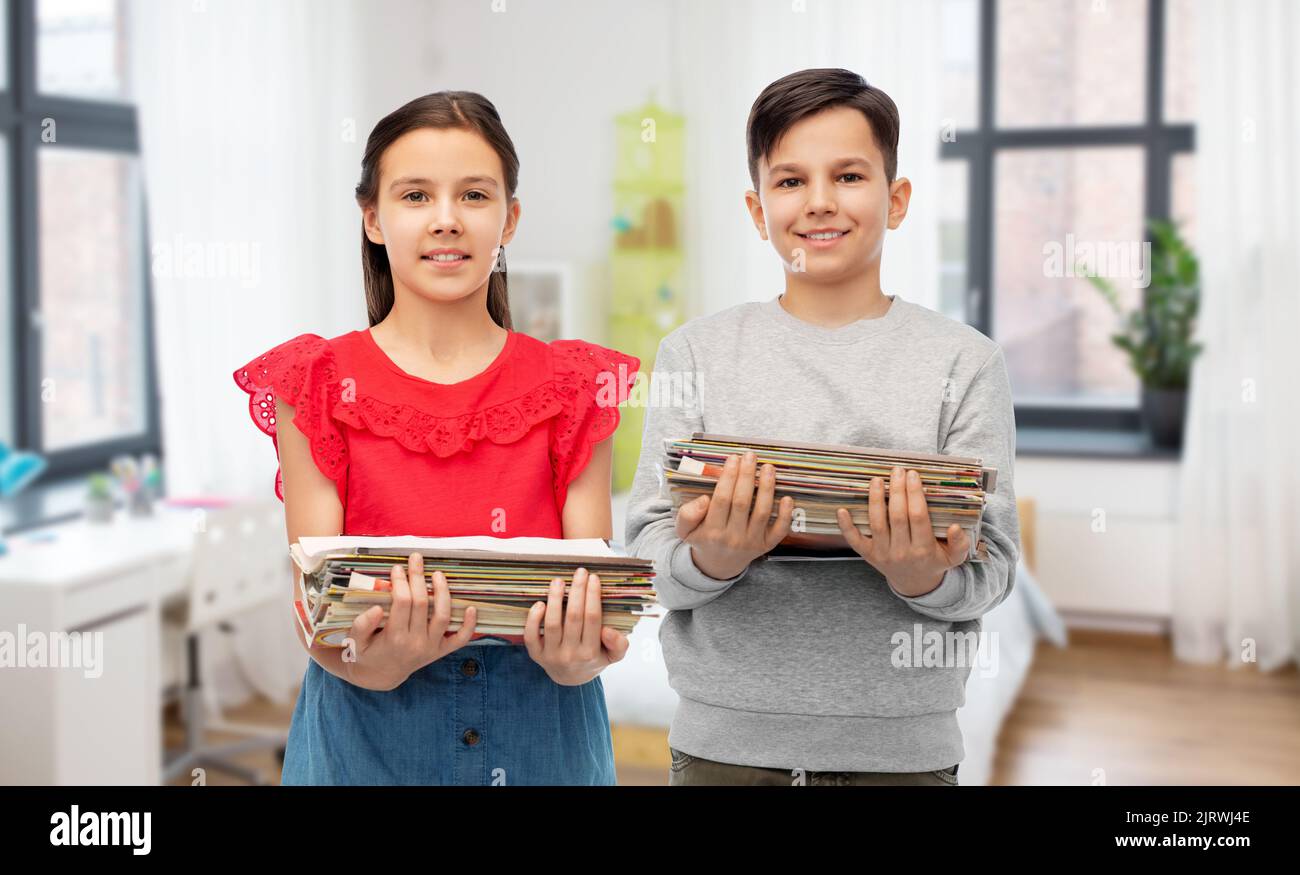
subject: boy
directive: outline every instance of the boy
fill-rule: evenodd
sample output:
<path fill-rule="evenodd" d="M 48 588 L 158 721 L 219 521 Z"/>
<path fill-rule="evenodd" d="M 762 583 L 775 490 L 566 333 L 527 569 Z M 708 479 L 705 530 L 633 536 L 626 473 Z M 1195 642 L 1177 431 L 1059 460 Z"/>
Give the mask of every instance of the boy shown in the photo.
<path fill-rule="evenodd" d="M 893 100 L 849 70 L 813 68 L 769 84 L 752 106 L 746 131 L 752 189 L 744 196 L 755 227 L 786 265 L 784 293 L 763 302 L 745 303 L 683 325 L 662 339 L 654 367 L 659 380 L 689 374 L 700 390 L 680 404 L 657 402 L 649 408 L 628 513 L 626 540 L 630 554 L 656 560 L 658 601 L 669 610 L 659 633 L 671 684 L 681 698 L 670 730 L 671 783 L 915 783 L 952 786 L 964 751 L 957 716 L 984 614 L 1009 595 L 1019 552 L 1019 530 L 1013 486 L 1014 415 L 1001 347 L 977 331 L 880 289 L 884 230 L 897 228 L 907 212 L 911 182 L 895 176 L 899 120 Z M 792 504 L 784 498 L 772 523 L 773 485 L 769 469 L 756 487 L 753 455 L 731 456 L 713 493 L 684 506 L 674 521 L 670 500 L 660 497 L 657 471 L 665 438 L 688 438 L 695 431 L 979 457 L 998 472 L 995 492 L 988 493 L 982 532 L 988 555 L 983 563 L 964 562 L 968 541 L 950 529 L 948 545 L 934 539 L 920 486 L 895 469 L 886 506 L 880 477 L 871 486 L 869 515 L 874 538 L 862 537 L 841 512 L 841 531 L 863 561 L 754 562 L 791 532 Z"/>

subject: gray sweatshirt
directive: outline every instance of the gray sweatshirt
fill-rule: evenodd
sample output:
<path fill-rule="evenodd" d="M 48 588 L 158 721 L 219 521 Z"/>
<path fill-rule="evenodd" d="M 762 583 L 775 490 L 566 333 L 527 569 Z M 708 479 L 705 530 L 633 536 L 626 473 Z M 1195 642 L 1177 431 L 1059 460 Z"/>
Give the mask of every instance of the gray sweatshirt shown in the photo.
<path fill-rule="evenodd" d="M 948 768 L 965 757 L 957 716 L 969 672 L 997 667 L 980 640 L 981 616 L 1010 594 L 1019 552 L 1019 530 L 1013 483 L 1014 413 L 1002 348 L 978 331 L 895 295 L 886 314 L 829 330 L 798 319 L 784 309 L 779 298 L 742 304 L 687 323 L 662 339 L 655 359 L 639 464 L 630 499 L 625 540 L 629 554 L 655 560 L 660 605 L 669 610 L 659 631 L 670 683 L 680 697 L 668 743 L 687 754 L 733 764 L 804 770 L 911 772 Z M 987 496 L 982 533 L 989 558 L 949 569 L 937 589 L 918 597 L 901 596 L 867 561 L 755 562 L 734 579 L 714 580 L 695 567 L 689 546 L 676 536 L 670 500 L 661 496 L 660 471 L 664 438 L 688 438 L 696 431 L 979 457 L 985 466 L 998 468 L 996 490 Z"/>

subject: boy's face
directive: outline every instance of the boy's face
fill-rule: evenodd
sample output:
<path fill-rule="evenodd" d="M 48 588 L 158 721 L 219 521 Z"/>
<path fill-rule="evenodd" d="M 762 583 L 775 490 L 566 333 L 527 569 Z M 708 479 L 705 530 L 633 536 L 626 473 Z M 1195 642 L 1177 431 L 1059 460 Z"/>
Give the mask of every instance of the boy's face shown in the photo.
<path fill-rule="evenodd" d="M 758 191 L 746 192 L 746 203 L 761 238 L 771 241 L 789 272 L 798 272 L 817 282 L 837 282 L 854 279 L 880 260 L 885 230 L 897 228 L 906 214 L 911 188 L 910 181 L 900 177 L 891 184 L 886 181 L 883 158 L 865 114 L 853 107 L 833 107 L 800 120 L 781 136 L 770 153 L 758 161 Z"/>
<path fill-rule="evenodd" d="M 403 134 L 386 149 L 381 158 L 377 204 L 362 211 L 367 239 L 385 246 L 394 281 L 424 298 L 446 303 L 469 296 L 483 287 L 490 277 L 497 248 L 512 239 L 520 213 L 519 201 L 508 196 L 501 160 L 492 147 L 477 132 L 456 128 L 419 128 Z"/>

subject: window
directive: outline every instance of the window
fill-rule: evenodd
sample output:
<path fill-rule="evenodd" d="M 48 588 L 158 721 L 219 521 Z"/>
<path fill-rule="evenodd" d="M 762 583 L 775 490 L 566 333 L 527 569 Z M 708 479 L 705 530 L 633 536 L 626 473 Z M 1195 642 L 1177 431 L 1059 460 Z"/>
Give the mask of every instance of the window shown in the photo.
<path fill-rule="evenodd" d="M 152 318 L 136 113 L 131 98 L 127 16 L 132 7 L 124 0 L 0 0 L 4 21 L 0 51 L 10 59 L 0 98 L 0 193 L 9 230 L 0 249 L 5 304 L 0 322 L 7 356 L 0 367 L 5 403 L 0 415 L 0 438 L 11 444 L 43 453 L 51 464 L 47 477 L 104 469 L 116 453 L 159 452 L 157 391 L 152 355 Z"/>
<path fill-rule="evenodd" d="M 12 149 L 9 134 L 0 135 L 0 205 L 4 206 L 0 213 L 0 283 L 3 283 L 4 294 L 0 299 L 4 304 L 0 309 L 0 336 L 5 339 L 4 354 L 0 356 L 0 386 L 3 390 L 4 404 L 0 404 L 0 442 L 12 447 L 17 439 L 16 421 L 17 407 L 9 401 L 16 398 L 17 364 L 16 357 L 17 344 L 10 341 L 14 338 L 13 314 L 16 309 L 13 305 L 14 273 L 10 247 L 12 236 L 11 221 L 13 197 L 10 179 L 11 155 Z"/>
<path fill-rule="evenodd" d="M 967 266 L 968 262 L 967 219 L 969 208 L 967 194 L 968 189 L 967 166 L 965 162 L 945 161 L 940 164 L 940 183 L 943 196 L 940 200 L 940 279 L 941 313 L 960 322 L 965 320 L 966 290 L 968 286 Z"/>
<path fill-rule="evenodd" d="M 1126 307 L 1142 306 L 1145 264 L 1142 244 L 1150 239 L 1145 218 L 1173 218 L 1194 243 L 1193 113 L 1194 109 L 1193 0 L 943 0 L 943 28 L 945 123 L 941 144 L 941 307 L 999 342 L 1006 355 L 1020 426 L 1138 429 L 1139 385 L 1123 353 L 1108 340 L 1119 324 L 1112 310 L 1083 274 L 1090 270 L 1112 281 Z"/>

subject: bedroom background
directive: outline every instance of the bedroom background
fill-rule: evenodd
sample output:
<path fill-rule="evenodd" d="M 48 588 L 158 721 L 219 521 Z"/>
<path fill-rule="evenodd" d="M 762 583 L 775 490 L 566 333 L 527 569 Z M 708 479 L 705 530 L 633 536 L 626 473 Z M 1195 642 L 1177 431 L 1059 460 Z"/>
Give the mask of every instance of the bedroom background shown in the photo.
<path fill-rule="evenodd" d="M 272 515 L 274 460 L 263 438 L 247 427 L 246 401 L 229 372 L 252 354 L 305 331 L 331 337 L 365 324 L 352 194 L 367 130 L 394 107 L 431 90 L 476 89 L 495 101 L 522 157 L 520 232 L 511 246 L 512 303 L 536 335 L 584 337 L 652 359 L 658 338 L 688 318 L 778 293 L 770 250 L 753 237 L 741 193 L 748 187 L 742 131 L 753 96 L 768 82 L 799 67 L 844 65 L 886 90 L 902 109 L 900 171 L 917 189 L 906 222 L 888 241 L 884 290 L 974 325 L 1003 345 L 1016 397 L 1023 553 L 1013 597 L 985 618 L 986 640 L 997 640 L 996 671 L 973 669 L 960 715 L 967 754 L 962 784 L 1295 783 L 1300 780 L 1300 546 L 1293 536 L 1300 463 L 1288 451 L 1300 426 L 1286 330 L 1300 322 L 1294 241 L 1300 232 L 1300 182 L 1291 159 L 1300 132 L 1300 75 L 1286 53 L 1300 36 L 1300 13 L 1292 3 L 1223 0 L 4 0 L 0 83 L 0 630 L 28 618 L 75 625 L 104 622 L 119 637 L 139 643 L 136 663 L 116 668 L 119 685 L 80 699 L 76 679 L 32 669 L 0 670 L 4 700 L 34 703 L 28 720 L 0 720 L 0 783 L 107 783 L 169 780 L 158 767 L 162 745 L 184 742 L 186 721 L 201 712 L 209 727 L 190 742 L 224 743 L 256 723 L 249 751 L 233 757 L 250 771 L 211 780 L 276 779 L 275 748 L 264 743 L 286 728 L 305 658 L 288 635 L 282 604 L 251 598 L 250 608 L 195 628 L 178 612 L 197 587 L 191 562 L 193 515 L 223 508 Z M 1170 220 L 1197 260 L 1198 273 L 1174 273 L 1173 292 L 1199 295 L 1194 340 L 1203 345 L 1181 397 L 1177 385 L 1144 385 L 1110 336 L 1122 327 L 1101 291 L 1052 254 L 1141 251 L 1162 242 L 1147 220 Z M 642 622 L 625 661 L 604 674 L 622 783 L 667 783 L 666 728 L 676 697 L 667 683 L 653 622 Z M 157 458 L 164 498 L 148 528 L 128 514 L 120 481 L 108 484 L 114 522 L 96 526 L 90 478 L 123 453 Z M 69 554 L 80 556 L 80 581 L 113 582 L 129 566 L 151 594 L 117 612 L 118 593 L 63 596 Z M 148 715 L 115 761 L 96 754 L 115 744 L 90 729 L 110 711 Z M 652 167 L 640 162 L 626 131 L 649 114 L 665 132 Z M 627 485 L 640 433 L 634 410 L 619 433 L 615 486 Z M 1145 299 L 1129 265 L 1102 275 L 1132 310 Z M 187 634 L 201 642 L 199 698 L 185 699 Z M 615 494 L 615 539 L 621 538 L 626 494 Z M 1172 440 L 1157 439 L 1172 410 Z"/>

